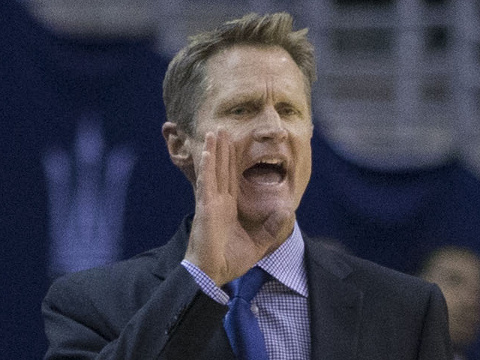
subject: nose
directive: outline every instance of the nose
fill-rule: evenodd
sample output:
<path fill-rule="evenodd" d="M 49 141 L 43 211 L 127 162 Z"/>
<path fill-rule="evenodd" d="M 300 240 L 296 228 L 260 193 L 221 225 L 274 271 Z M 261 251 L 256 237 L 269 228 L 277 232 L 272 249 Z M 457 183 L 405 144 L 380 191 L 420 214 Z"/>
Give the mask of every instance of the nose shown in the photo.
<path fill-rule="evenodd" d="M 284 126 L 282 119 L 278 113 L 275 108 L 266 108 L 261 115 L 258 123 L 254 131 L 254 139 L 259 142 L 272 141 L 277 143 L 284 141 L 287 137 L 288 133 Z"/>

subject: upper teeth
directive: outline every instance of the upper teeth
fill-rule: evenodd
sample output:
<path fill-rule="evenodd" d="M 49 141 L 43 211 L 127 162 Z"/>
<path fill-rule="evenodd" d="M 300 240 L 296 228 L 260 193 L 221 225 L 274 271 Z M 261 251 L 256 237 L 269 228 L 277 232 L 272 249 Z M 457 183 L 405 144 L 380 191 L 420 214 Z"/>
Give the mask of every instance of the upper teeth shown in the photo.
<path fill-rule="evenodd" d="M 259 163 L 268 164 L 272 164 L 276 165 L 281 164 L 282 161 L 278 159 L 262 159 L 264 160 L 260 160 Z"/>

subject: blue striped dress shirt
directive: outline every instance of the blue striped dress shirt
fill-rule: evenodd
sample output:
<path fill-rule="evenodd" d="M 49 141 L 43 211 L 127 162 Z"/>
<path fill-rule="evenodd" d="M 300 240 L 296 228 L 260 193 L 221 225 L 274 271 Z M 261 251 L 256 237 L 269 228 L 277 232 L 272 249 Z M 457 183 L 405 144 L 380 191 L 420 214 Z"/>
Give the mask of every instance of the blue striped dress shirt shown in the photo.
<path fill-rule="evenodd" d="M 270 360 L 305 360 L 310 358 L 310 337 L 307 278 L 304 259 L 304 242 L 298 224 L 295 223 L 294 230 L 288 239 L 274 252 L 256 263 L 274 278 L 261 288 L 252 302 L 252 310 L 258 319 L 260 328 L 264 334 L 267 351 Z M 214 300 L 224 305 L 228 303 L 229 297 L 222 289 L 215 284 L 213 280 L 197 267 L 184 259 L 181 264 L 189 271 L 203 291 Z"/>

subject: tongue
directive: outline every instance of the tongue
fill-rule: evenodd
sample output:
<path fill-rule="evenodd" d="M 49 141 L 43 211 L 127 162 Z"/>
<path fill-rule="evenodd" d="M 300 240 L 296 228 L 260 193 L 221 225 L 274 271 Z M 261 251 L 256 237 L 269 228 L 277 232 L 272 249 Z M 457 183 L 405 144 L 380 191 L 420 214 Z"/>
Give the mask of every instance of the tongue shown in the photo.
<path fill-rule="evenodd" d="M 270 167 L 259 166 L 255 166 L 246 170 L 244 173 L 244 176 L 249 182 L 261 184 L 265 184 L 280 183 L 282 179 L 282 177 L 278 170 Z"/>

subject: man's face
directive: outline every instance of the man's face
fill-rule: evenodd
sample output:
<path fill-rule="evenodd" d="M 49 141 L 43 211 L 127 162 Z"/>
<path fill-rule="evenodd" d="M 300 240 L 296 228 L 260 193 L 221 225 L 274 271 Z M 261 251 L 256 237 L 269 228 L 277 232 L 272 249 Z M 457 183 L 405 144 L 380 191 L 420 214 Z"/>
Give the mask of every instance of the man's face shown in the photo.
<path fill-rule="evenodd" d="M 263 47 L 244 45 L 234 47 L 213 56 L 207 63 L 207 72 L 208 86 L 205 100 L 197 112 L 195 134 L 189 139 L 195 174 L 198 170 L 205 134 L 209 132 L 216 132 L 220 126 L 228 132 L 236 150 L 236 166 L 238 182 L 238 208 L 240 220 L 248 225 L 261 224 L 274 210 L 287 209 L 292 211 L 292 225 L 295 212 L 311 176 L 311 147 L 312 127 L 310 107 L 303 74 L 288 53 L 280 47 Z"/>
<path fill-rule="evenodd" d="M 428 275 L 427 279 L 438 284 L 446 299 L 449 315 L 450 332 L 453 345 L 460 348 L 470 345 L 474 340 L 477 334 L 480 324 L 480 262 L 476 257 L 470 254 L 453 251 L 446 251 L 438 256 L 432 265 Z"/>

